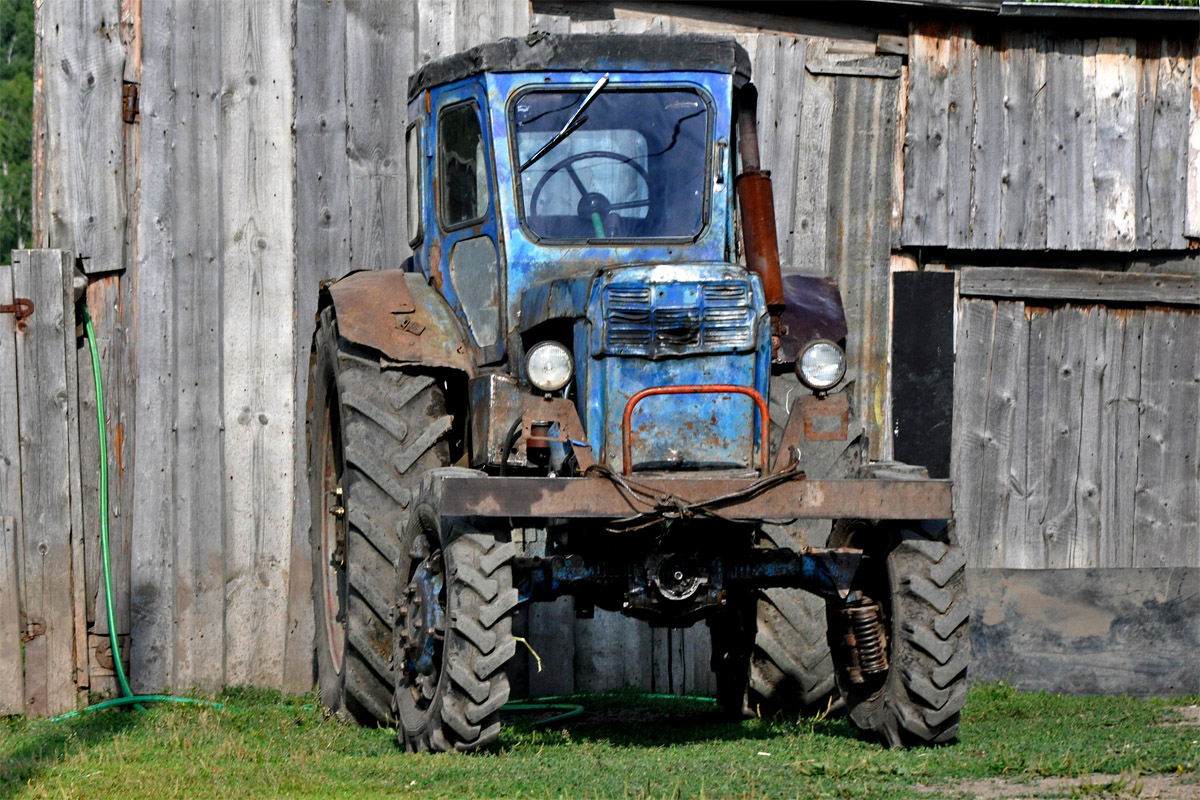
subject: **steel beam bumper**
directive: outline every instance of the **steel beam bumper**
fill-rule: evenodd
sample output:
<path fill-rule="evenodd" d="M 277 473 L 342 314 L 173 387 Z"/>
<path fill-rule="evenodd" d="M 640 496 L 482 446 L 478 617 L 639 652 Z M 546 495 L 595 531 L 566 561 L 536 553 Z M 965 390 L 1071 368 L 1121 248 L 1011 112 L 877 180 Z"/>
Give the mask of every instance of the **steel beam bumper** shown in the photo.
<path fill-rule="evenodd" d="M 450 517 L 494 517 L 612 519 L 653 512 L 658 508 L 683 507 L 737 494 L 756 484 L 757 478 L 635 477 L 637 487 L 652 491 L 653 501 L 633 494 L 603 476 L 571 478 L 509 477 L 446 477 L 443 484 L 441 514 Z M 723 518 L 744 521 L 814 518 L 899 519 L 905 520 L 948 519 L 952 516 L 951 482 L 947 480 L 809 480 L 800 478 L 713 507 Z"/>

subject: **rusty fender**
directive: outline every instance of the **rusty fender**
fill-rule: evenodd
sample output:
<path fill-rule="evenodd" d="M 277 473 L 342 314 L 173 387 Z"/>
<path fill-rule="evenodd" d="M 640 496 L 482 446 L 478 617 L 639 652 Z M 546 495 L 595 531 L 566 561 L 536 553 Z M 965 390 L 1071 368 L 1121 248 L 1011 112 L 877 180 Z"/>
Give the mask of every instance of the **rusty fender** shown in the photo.
<path fill-rule="evenodd" d="M 334 307 L 340 336 L 354 343 L 378 351 L 385 366 L 413 364 L 454 369 L 473 377 L 476 373 L 477 353 L 454 313 L 441 295 L 427 285 L 423 275 L 399 270 L 366 270 L 352 273 L 340 279 L 322 284 L 319 305 L 322 309 L 330 305 Z"/>
<path fill-rule="evenodd" d="M 952 516 L 950 480 L 809 480 L 801 478 L 781 483 L 751 496 L 742 497 L 716 508 L 724 519 L 746 521 L 810 518 L 902 519 L 907 520 L 948 519 Z M 441 512 L 445 517 L 496 517 L 618 519 L 655 511 L 652 507 L 601 475 L 575 478 L 510 477 L 444 477 Z M 699 505 L 711 499 L 739 494 L 759 481 L 754 478 L 727 478 L 636 476 L 637 486 L 650 489 L 664 506 Z"/>

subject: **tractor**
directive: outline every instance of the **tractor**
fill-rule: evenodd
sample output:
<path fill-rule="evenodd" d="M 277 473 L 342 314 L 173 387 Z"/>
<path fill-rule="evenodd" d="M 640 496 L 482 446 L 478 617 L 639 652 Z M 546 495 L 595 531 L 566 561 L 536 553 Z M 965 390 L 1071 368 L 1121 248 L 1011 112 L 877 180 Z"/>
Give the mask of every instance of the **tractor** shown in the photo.
<path fill-rule="evenodd" d="M 472 751 L 497 741 L 517 646 L 512 620 L 519 606 L 571 595 L 578 618 L 604 608 L 661 626 L 709 625 L 717 701 L 730 715 L 800 713 L 839 703 L 863 734 L 893 747 L 949 741 L 957 735 L 969 657 L 963 551 L 954 539 L 950 484 L 904 464 L 870 462 L 848 386 L 846 320 L 838 287 L 823 275 L 780 265 L 769 171 L 761 170 L 749 58 L 733 39 L 702 36 L 538 34 L 493 42 L 427 64 L 409 79 L 405 144 L 407 236 L 414 255 L 395 269 L 360 271 L 322 285 L 311 359 L 308 423 L 317 676 L 322 702 L 334 712 L 393 725 L 409 751 Z"/>

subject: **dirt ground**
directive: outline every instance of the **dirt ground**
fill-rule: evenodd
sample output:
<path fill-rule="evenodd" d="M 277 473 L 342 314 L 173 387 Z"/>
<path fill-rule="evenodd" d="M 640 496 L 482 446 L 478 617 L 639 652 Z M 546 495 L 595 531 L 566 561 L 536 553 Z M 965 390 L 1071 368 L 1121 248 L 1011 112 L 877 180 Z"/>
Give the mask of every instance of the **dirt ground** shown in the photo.
<path fill-rule="evenodd" d="M 999 779 L 967 782 L 953 787 L 944 785 L 923 787 L 932 797 L 962 800 L 1041 800 L 1048 798 L 1094 798 L 1104 800 L 1200 800 L 1200 774 L 1186 773 L 1179 775 L 1119 776 L 1098 774 L 1077 778 L 1045 778 L 1027 782 Z"/>

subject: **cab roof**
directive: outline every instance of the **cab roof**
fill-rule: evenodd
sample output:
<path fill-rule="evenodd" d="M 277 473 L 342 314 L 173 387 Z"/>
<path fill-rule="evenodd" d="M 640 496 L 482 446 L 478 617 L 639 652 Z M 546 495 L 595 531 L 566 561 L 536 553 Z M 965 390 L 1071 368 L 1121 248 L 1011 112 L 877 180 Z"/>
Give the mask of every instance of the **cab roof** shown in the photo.
<path fill-rule="evenodd" d="M 425 90 L 485 72 L 590 71 L 649 72 L 654 71 L 696 71 L 732 73 L 738 86 L 750 79 L 750 61 L 747 53 L 733 38 L 698 34 L 663 35 L 651 34 L 564 34 L 534 33 L 524 38 L 505 38 L 430 62 L 410 77 L 408 85 L 408 98 L 410 102 Z"/>

